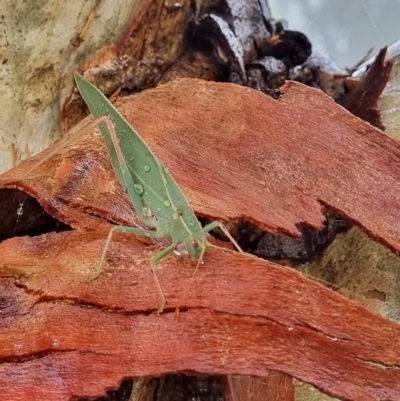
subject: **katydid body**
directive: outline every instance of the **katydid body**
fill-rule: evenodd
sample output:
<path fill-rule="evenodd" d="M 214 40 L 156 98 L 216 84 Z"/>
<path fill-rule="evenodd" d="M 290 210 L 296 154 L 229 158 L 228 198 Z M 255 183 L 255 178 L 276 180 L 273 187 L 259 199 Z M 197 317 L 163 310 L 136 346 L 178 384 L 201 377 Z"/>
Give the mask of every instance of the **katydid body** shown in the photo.
<path fill-rule="evenodd" d="M 168 170 L 157 158 L 141 137 L 101 92 L 100 90 L 76 73 L 75 77 L 78 88 L 91 113 L 97 120 L 101 132 L 107 145 L 113 168 L 121 184 L 126 190 L 141 221 L 147 226 L 149 230 L 123 226 L 114 226 L 110 232 L 100 262 L 98 270 L 93 278 L 98 277 L 101 273 L 106 254 L 114 232 L 119 231 L 155 238 L 171 237 L 172 244 L 151 258 L 150 265 L 153 266 L 176 249 L 178 245 L 183 246 L 191 257 L 201 260 L 208 244 L 206 237 L 208 232 L 217 227 L 221 228 L 239 250 L 242 251 L 224 226 L 218 222 L 214 222 L 202 227 L 188 201 L 186 197 Z M 152 272 L 163 303 L 158 311 L 162 312 L 165 305 L 165 300 L 154 272 L 151 266 Z"/>

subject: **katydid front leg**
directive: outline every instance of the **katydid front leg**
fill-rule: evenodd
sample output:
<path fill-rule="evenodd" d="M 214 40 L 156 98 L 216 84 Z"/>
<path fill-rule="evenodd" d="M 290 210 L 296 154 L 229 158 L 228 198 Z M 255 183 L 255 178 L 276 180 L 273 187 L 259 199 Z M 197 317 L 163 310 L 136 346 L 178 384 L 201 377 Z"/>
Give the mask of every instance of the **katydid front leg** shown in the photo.
<path fill-rule="evenodd" d="M 242 249 L 223 224 L 218 221 L 214 221 L 214 222 L 208 224 L 203 227 L 203 229 L 204 233 L 208 233 L 211 231 L 215 228 L 219 227 L 240 253 L 245 253 Z M 207 247 L 204 247 L 194 271 L 192 278 L 194 277 L 200 264 L 202 261 L 206 248 Z"/>
<path fill-rule="evenodd" d="M 215 228 L 219 227 L 223 232 L 236 248 L 240 253 L 245 253 L 236 241 L 229 232 L 225 225 L 219 222 L 220 221 L 215 221 L 213 222 L 208 224 L 203 227 L 204 232 L 208 233 L 209 232 L 213 230 Z"/>

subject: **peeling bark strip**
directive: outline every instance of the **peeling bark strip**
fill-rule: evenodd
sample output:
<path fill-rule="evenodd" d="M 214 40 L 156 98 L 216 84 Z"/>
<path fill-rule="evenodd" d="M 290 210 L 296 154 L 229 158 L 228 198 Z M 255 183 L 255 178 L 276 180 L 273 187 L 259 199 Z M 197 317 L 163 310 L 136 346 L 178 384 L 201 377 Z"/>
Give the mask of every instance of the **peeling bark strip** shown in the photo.
<path fill-rule="evenodd" d="M 253 257 L 210 249 L 192 284 L 193 267 L 188 259 L 171 256 L 161 263 L 157 273 L 168 302 L 168 313 L 162 316 L 148 315 L 159 306 L 156 291 L 145 267 L 158 246 L 145 244 L 143 238 L 118 234 L 110 247 L 106 271 L 95 283 L 87 284 L 84 280 L 96 269 L 110 225 L 94 215 L 119 223 L 135 222 L 131 205 L 112 173 L 104 145 L 97 135 L 87 135 L 73 143 L 62 155 L 55 156 L 23 180 L 19 178 L 33 165 L 31 160 L 2 175 L 1 188 L 20 188 L 34 196 L 48 213 L 76 230 L 33 237 L 13 238 L 0 243 L 2 286 L 0 345 L 0 384 L 5 399 L 43 399 L 51 393 L 53 399 L 65 400 L 72 396 L 94 396 L 111 387 L 116 387 L 123 377 L 139 377 L 174 372 L 268 376 L 270 370 L 286 373 L 338 397 L 357 400 L 400 400 L 400 327 L 286 268 L 278 267 Z M 198 214 L 218 219 L 233 220 L 243 217 L 271 231 L 298 235 L 296 224 L 303 223 L 315 228 L 322 226 L 321 203 L 347 217 L 396 251 L 400 250 L 400 228 L 397 223 L 400 200 L 400 146 L 378 130 L 353 116 L 316 90 L 294 83 L 285 85 L 282 98 L 276 101 L 258 92 L 238 86 L 187 79 L 174 82 L 123 100 L 117 105 L 170 170 Z M 176 306 L 182 307 L 177 321 L 173 312 Z"/>
<path fill-rule="evenodd" d="M 172 372 L 192 372 L 208 374 L 235 374 L 268 377 L 270 368 L 314 384 L 328 393 L 347 399 L 398 399 L 400 395 L 400 326 L 387 321 L 288 268 L 272 265 L 260 259 L 225 252 L 219 249 L 211 249 L 193 283 L 190 279 L 194 268 L 186 258 L 172 257 L 163 262 L 158 272 L 160 282 L 170 304 L 169 312 L 159 316 L 146 312 L 158 308 L 158 301 L 153 283 L 143 266 L 154 251 L 154 247 L 145 246 L 134 236 L 119 235 L 110 252 L 110 272 L 89 286 L 83 279 L 96 265 L 106 234 L 77 231 L 49 234 L 42 238 L 17 238 L 0 244 L 4 274 L 18 264 L 20 280 L 15 285 L 15 278 L 3 278 L 0 283 L 3 300 L 0 339 L 0 385 L 5 399 L 18 399 L 17 394 L 24 394 L 24 399 L 46 399 L 43 394 L 52 394 L 54 398 L 67 400 L 72 396 L 95 396 L 105 389 L 117 385 L 123 377 L 155 376 Z M 179 305 L 182 309 L 177 319 L 173 309 Z M 62 378 L 63 386 L 54 377 Z M 49 256 L 49 250 L 59 250 Z"/>
<path fill-rule="evenodd" d="M 368 233 L 396 252 L 400 252 L 400 227 L 397 222 L 400 205 L 400 145 L 378 130 L 347 112 L 321 92 L 294 82 L 284 85 L 282 98 L 277 101 L 253 90 L 230 84 L 208 82 L 192 79 L 182 79 L 122 100 L 116 106 L 135 127 L 156 154 L 170 169 L 196 211 L 201 215 L 225 221 L 243 218 L 255 223 L 269 231 L 299 236 L 296 225 L 302 223 L 321 230 L 324 218 L 320 204 L 341 214 L 361 227 Z M 60 169 L 56 177 L 58 181 L 50 185 L 40 182 L 40 188 L 47 186 L 53 203 L 71 203 L 118 223 L 135 219 L 127 197 L 122 193 L 118 184 L 108 184 L 109 194 L 103 180 L 114 181 L 112 172 L 107 170 L 109 164 L 99 139 L 85 137 L 70 147 L 79 154 L 79 165 L 67 159 L 62 161 L 56 157 L 47 164 L 52 172 Z M 3 175 L 4 179 L 21 176 L 32 164 L 28 162 Z M 114 208 L 118 202 L 123 209 L 122 216 Z M 99 156 L 105 165 L 97 173 Z M 87 170 L 85 179 L 77 180 L 83 169 Z M 45 166 L 31 175 L 39 177 Z M 89 145 L 98 150 L 90 153 Z M 81 142 L 84 151 L 76 149 Z M 61 174 L 73 175 L 64 179 Z"/>

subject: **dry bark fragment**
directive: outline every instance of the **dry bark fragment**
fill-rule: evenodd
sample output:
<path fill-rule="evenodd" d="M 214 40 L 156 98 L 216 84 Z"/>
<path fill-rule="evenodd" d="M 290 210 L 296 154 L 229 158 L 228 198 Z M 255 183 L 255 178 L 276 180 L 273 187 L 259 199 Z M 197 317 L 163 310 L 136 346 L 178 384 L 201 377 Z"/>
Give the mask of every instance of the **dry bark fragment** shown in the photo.
<path fill-rule="evenodd" d="M 380 112 L 377 106 L 378 100 L 386 85 L 390 77 L 393 65 L 393 60 L 385 61 L 387 50 L 386 46 L 380 51 L 375 60 L 371 65 L 366 73 L 357 84 L 353 84 L 351 89 L 344 98 L 339 99 L 338 103 L 347 109 L 355 115 L 375 126 L 383 130 L 385 129 L 382 120 Z"/>
<path fill-rule="evenodd" d="M 18 238 L 4 242 L 0 247 L 4 255 L 2 272 L 13 270 L 13 277 L 1 281 L 2 293 L 6 301 L 2 319 L 0 381 L 8 384 L 3 391 L 9 400 L 22 392 L 31 399 L 39 399 L 43 390 L 53 393 L 55 399 L 67 399 L 71 396 L 92 396 L 119 383 L 122 377 L 156 376 L 170 372 L 194 372 L 206 374 L 236 374 L 269 377 L 268 369 L 280 371 L 316 385 L 328 393 L 348 399 L 363 397 L 367 399 L 396 399 L 400 393 L 400 374 L 396 366 L 400 363 L 399 326 L 391 323 L 287 268 L 271 265 L 259 259 L 228 253 L 215 249 L 210 250 L 194 282 L 190 280 L 193 268 L 186 258 L 171 257 L 161 264 L 157 274 L 169 302 L 167 313 L 161 316 L 145 313 L 158 307 L 155 288 L 143 265 L 155 250 L 153 246 L 145 248 L 134 236 L 118 236 L 110 251 L 108 272 L 89 286 L 84 279 L 96 265 L 106 233 L 96 234 L 75 231 L 30 239 Z M 63 387 L 52 379 L 62 367 Z M 182 309 L 177 319 L 173 309 L 179 305 Z M 15 381 L 22 375 L 26 380 Z M 373 387 L 368 385 L 374 376 Z M 40 382 L 40 388 L 31 384 Z"/>
<path fill-rule="evenodd" d="M 193 269 L 188 259 L 171 256 L 160 264 L 158 275 L 168 303 L 167 313 L 161 317 L 147 314 L 159 308 L 154 284 L 146 271 L 149 259 L 159 248 L 141 238 L 117 234 L 109 251 L 107 270 L 97 281 L 88 285 L 85 280 L 96 268 L 110 225 L 96 215 L 115 222 L 135 224 L 135 217 L 128 199 L 113 176 L 104 146 L 97 135 L 88 135 L 68 148 L 63 155 L 54 156 L 25 179 L 20 176 L 33 165 L 30 161 L 3 175 L 1 188 L 18 188 L 36 197 L 45 210 L 75 230 L 36 237 L 13 238 L 0 243 L 2 284 L 4 299 L 0 374 L 8 399 L 20 394 L 34 400 L 51 393 L 54 399 L 67 399 L 72 396 L 94 396 L 118 384 L 123 377 L 137 377 L 187 371 L 208 374 L 235 374 L 269 377 L 269 370 L 276 370 L 313 384 L 330 394 L 347 399 L 398 399 L 400 395 L 398 366 L 400 362 L 399 327 L 286 268 L 275 266 L 256 258 L 210 249 L 192 284 L 190 280 Z M 277 101 L 255 91 L 229 84 L 210 83 L 197 80 L 181 80 L 121 101 L 117 105 L 169 168 L 199 214 L 224 220 L 244 218 L 272 231 L 296 235 L 299 221 L 317 229 L 323 220 L 319 202 L 346 216 L 397 252 L 400 247 L 395 215 L 398 208 L 400 146 L 380 132 L 339 107 L 318 91 L 293 83 L 286 85 L 281 99 Z M 63 387 L 53 380 L 54 375 L 63 376 Z M 181 312 L 177 321 L 173 312 L 180 305 Z"/>
<path fill-rule="evenodd" d="M 173 82 L 122 100 L 116 106 L 133 124 L 157 155 L 170 169 L 197 212 L 202 215 L 227 221 L 243 218 L 273 232 L 281 232 L 294 236 L 299 236 L 297 225 L 302 223 L 319 230 L 324 220 L 320 204 L 337 212 L 362 227 L 368 233 L 396 252 L 400 246 L 400 227 L 395 223 L 400 204 L 397 160 L 400 156 L 400 146 L 381 132 L 334 104 L 332 100 L 318 91 L 293 82 L 286 84 L 281 98 L 277 101 L 255 91 L 230 84 L 223 84 L 187 79 Z M 88 140 L 94 150 L 78 150 L 80 159 L 77 164 L 56 157 L 46 165 L 57 175 L 74 174 L 74 180 L 61 178 L 61 182 L 48 186 L 52 196 L 59 200 L 96 213 L 116 222 L 128 221 L 134 218 L 129 201 L 123 194 L 119 185 L 109 184 L 113 177 L 100 137 L 84 137 L 70 148 L 74 149 Z M 4 178 L 17 177 L 33 165 L 31 161 L 6 174 Z M 118 202 L 122 205 L 124 217 L 117 217 L 114 205 Z M 84 180 L 76 180 L 77 173 L 87 175 Z M 98 158 L 105 166 L 95 164 Z"/>
<path fill-rule="evenodd" d="M 377 104 L 379 98 L 389 80 L 393 65 L 393 61 L 389 60 L 385 62 L 387 48 L 383 48 L 360 79 L 356 79 L 351 76 L 352 72 L 344 69 L 331 60 L 319 54 L 314 54 L 303 64 L 299 70 L 292 74 L 292 79 L 320 89 L 337 101 L 341 105 L 358 117 L 383 130 L 385 128 L 383 124 Z"/>

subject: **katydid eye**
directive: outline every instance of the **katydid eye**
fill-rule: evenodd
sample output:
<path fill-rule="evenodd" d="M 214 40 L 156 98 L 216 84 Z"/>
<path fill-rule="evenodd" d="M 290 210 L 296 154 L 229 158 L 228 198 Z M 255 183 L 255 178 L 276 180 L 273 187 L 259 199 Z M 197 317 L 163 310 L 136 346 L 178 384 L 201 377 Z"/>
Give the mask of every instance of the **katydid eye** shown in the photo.
<path fill-rule="evenodd" d="M 193 249 L 197 249 L 199 246 L 199 244 L 197 240 L 192 240 L 191 243 L 191 245 Z"/>

